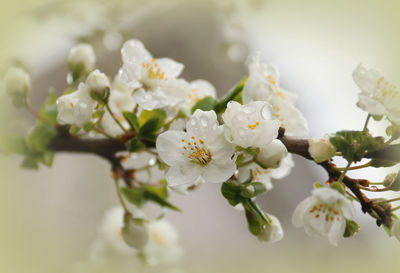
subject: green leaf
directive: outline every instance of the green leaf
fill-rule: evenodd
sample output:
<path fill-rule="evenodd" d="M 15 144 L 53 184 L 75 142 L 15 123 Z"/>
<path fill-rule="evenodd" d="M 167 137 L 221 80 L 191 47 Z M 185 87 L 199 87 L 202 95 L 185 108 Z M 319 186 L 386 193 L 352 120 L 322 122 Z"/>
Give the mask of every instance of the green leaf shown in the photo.
<path fill-rule="evenodd" d="M 334 145 L 337 151 L 342 153 L 343 157 L 349 162 L 360 161 L 367 152 L 371 152 L 380 149 L 384 143 L 384 139 L 380 137 L 372 137 L 368 132 L 360 131 L 338 131 L 334 136 L 330 138 L 330 142 Z"/>
<path fill-rule="evenodd" d="M 128 151 L 131 152 L 136 152 L 141 150 L 145 148 L 146 146 L 139 140 L 135 137 L 136 138 L 131 139 L 125 143 L 125 145 Z"/>
<path fill-rule="evenodd" d="M 22 162 L 21 164 L 21 168 L 30 169 L 38 169 L 38 163 L 35 159 L 35 158 L 30 157 L 26 157 Z"/>
<path fill-rule="evenodd" d="M 57 97 L 57 96 L 51 89 L 48 94 L 45 102 L 42 106 L 40 111 L 40 115 L 51 122 L 55 124 L 57 124 L 57 116 L 58 112 L 56 103 Z"/>
<path fill-rule="evenodd" d="M 160 192 L 150 187 L 148 187 L 144 192 L 144 197 L 149 200 L 150 200 L 159 204 L 160 206 L 169 208 L 176 211 L 181 212 L 181 210 L 172 204 L 164 198 Z"/>
<path fill-rule="evenodd" d="M 142 206 L 145 201 L 144 195 L 144 191 L 141 189 L 137 189 L 129 188 L 123 187 L 125 188 L 121 188 L 121 192 L 128 202 L 132 203 L 133 204 L 139 208 Z"/>
<path fill-rule="evenodd" d="M 351 237 L 356 233 L 359 231 L 360 227 L 356 221 L 346 219 L 346 227 L 343 236 L 344 237 L 346 238 Z"/>
<path fill-rule="evenodd" d="M 383 167 L 391 167 L 397 164 L 398 164 L 398 162 L 394 162 L 389 160 L 379 159 L 372 159 L 369 164 L 372 167 L 378 168 Z"/>
<path fill-rule="evenodd" d="M 241 94 L 245 84 L 247 80 L 247 77 L 244 77 L 243 80 L 232 89 L 225 98 L 224 98 L 214 107 L 217 114 L 224 112 L 230 100 L 231 102 L 232 100 L 241 102 Z"/>
<path fill-rule="evenodd" d="M 124 117 L 128 122 L 130 126 L 133 131 L 138 132 L 140 127 L 139 124 L 137 116 L 134 113 L 126 111 L 122 113 Z"/>
<path fill-rule="evenodd" d="M 148 110 L 143 110 L 138 119 L 139 126 L 142 127 L 151 120 L 155 120 L 155 118 L 158 122 L 155 127 L 155 131 L 157 131 L 163 127 L 166 117 L 166 113 L 164 110 L 160 109 L 155 109 L 150 111 Z"/>
<path fill-rule="evenodd" d="M 27 145 L 30 150 L 39 151 L 45 151 L 52 140 L 56 134 L 56 133 L 55 129 L 47 124 L 41 122 L 40 121 L 27 137 Z"/>
<path fill-rule="evenodd" d="M 155 141 L 156 137 L 156 134 L 160 128 L 158 127 L 159 123 L 159 119 L 155 117 L 147 121 L 140 129 L 138 135 L 141 137 L 145 137 L 145 139 L 153 141 Z"/>
<path fill-rule="evenodd" d="M 199 101 L 192 107 L 191 112 L 192 114 L 198 109 L 205 111 L 210 111 L 215 109 L 215 107 L 217 104 L 218 103 L 216 99 L 210 96 L 207 96 Z"/>

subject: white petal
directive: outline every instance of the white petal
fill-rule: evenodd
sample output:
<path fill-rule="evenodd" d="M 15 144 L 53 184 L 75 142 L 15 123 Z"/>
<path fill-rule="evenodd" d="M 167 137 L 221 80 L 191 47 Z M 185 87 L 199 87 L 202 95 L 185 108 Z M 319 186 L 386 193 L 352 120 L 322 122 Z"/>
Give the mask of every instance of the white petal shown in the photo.
<path fill-rule="evenodd" d="M 148 52 L 141 41 L 133 39 L 132 39 L 125 42 L 121 50 L 122 59 L 124 63 L 134 63 L 140 66 L 141 66 L 142 62 L 151 60 L 152 58 L 151 54 Z"/>
<path fill-rule="evenodd" d="M 314 201 L 315 200 L 311 197 L 309 197 L 307 198 L 299 203 L 299 204 L 295 209 L 292 218 L 292 224 L 296 227 L 300 227 L 304 226 L 304 222 L 303 220 L 304 214 L 308 213 L 309 208 L 311 207 Z"/>
<path fill-rule="evenodd" d="M 372 69 L 368 70 L 361 64 L 359 64 L 355 70 L 353 72 L 353 79 L 355 82 L 363 92 L 367 93 L 372 94 L 376 88 L 377 82 L 380 77 L 381 77 L 379 73 L 377 71 L 373 70 Z"/>
<path fill-rule="evenodd" d="M 159 66 L 162 72 L 164 72 L 166 77 L 171 78 L 176 78 L 182 73 L 184 66 L 184 65 L 173 60 L 169 58 L 158 58 L 156 61 L 156 62 Z"/>
<path fill-rule="evenodd" d="M 190 83 L 191 87 L 197 89 L 200 97 L 203 98 L 207 96 L 216 97 L 216 90 L 214 86 L 209 82 L 205 80 L 195 80 L 191 82 Z"/>
<path fill-rule="evenodd" d="M 196 164 L 189 162 L 185 162 L 181 164 L 173 166 L 167 171 L 166 175 L 166 179 L 168 183 L 168 186 L 172 186 L 172 187 L 181 185 L 190 184 L 194 183 L 200 176 L 203 170 L 204 169 L 200 166 Z"/>
<path fill-rule="evenodd" d="M 227 180 L 233 175 L 236 170 L 236 166 L 234 161 L 226 162 L 222 164 L 213 160 L 206 166 L 202 175 L 202 176 L 206 182 L 217 183 L 225 182 Z"/>
<path fill-rule="evenodd" d="M 359 101 L 358 106 L 362 109 L 373 115 L 383 115 L 385 112 L 385 108 L 382 103 L 370 97 L 367 94 L 361 93 L 359 95 Z"/>
<path fill-rule="evenodd" d="M 331 227 L 328 235 L 328 239 L 329 241 L 332 245 L 337 246 L 339 241 L 343 236 L 345 230 L 346 224 L 345 218 L 341 217 L 340 216 L 339 220 L 334 220 L 334 222 Z"/>
<path fill-rule="evenodd" d="M 271 169 L 270 172 L 271 177 L 275 179 L 281 179 L 287 176 L 290 172 L 294 165 L 294 162 L 291 154 L 288 154 L 287 156 L 282 159 L 279 167 L 274 169 Z"/>
<path fill-rule="evenodd" d="M 182 153 L 184 151 L 183 147 L 182 140 L 186 138 L 186 133 L 182 131 L 174 131 L 170 130 L 161 134 L 157 137 L 156 144 L 156 148 L 159 155 L 162 160 L 167 164 L 171 166 L 184 162 L 186 159 Z"/>

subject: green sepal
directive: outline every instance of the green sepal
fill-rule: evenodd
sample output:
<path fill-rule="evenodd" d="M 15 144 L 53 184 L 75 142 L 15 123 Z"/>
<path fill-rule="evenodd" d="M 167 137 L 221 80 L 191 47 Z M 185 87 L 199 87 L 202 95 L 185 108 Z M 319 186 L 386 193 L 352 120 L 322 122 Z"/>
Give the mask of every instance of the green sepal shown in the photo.
<path fill-rule="evenodd" d="M 357 222 L 356 222 L 352 220 L 346 219 L 346 227 L 343 236 L 344 237 L 346 238 L 354 236 L 354 234 L 358 232 L 360 228 L 360 227 Z"/>
<path fill-rule="evenodd" d="M 221 187 L 221 192 L 225 199 L 227 199 L 227 200 L 231 206 L 235 206 L 241 202 L 241 198 L 240 194 L 241 190 L 240 184 L 236 184 L 229 181 L 225 182 L 224 182 Z"/>
<path fill-rule="evenodd" d="M 245 187 L 241 187 L 240 196 L 246 198 L 251 198 L 256 197 L 256 196 L 266 192 L 267 190 L 264 184 L 260 182 L 253 182 L 251 183 Z"/>
<path fill-rule="evenodd" d="M 342 185 L 342 184 L 338 182 L 335 182 L 330 185 L 331 188 L 336 190 L 340 193 L 344 195 L 345 194 L 345 190 Z"/>

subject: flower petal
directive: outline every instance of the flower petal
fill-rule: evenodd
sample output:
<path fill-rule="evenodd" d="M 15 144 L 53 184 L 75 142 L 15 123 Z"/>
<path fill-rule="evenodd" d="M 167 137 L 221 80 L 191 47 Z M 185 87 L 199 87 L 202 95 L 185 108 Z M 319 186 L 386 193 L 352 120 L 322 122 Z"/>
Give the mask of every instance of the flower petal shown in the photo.
<path fill-rule="evenodd" d="M 182 139 L 186 138 L 186 133 L 182 131 L 176 131 L 170 130 L 159 135 L 156 141 L 156 148 L 159 155 L 162 160 L 170 166 L 172 166 L 183 162 L 187 159 L 182 154 L 183 150 L 182 145 Z"/>
<path fill-rule="evenodd" d="M 172 166 L 167 172 L 166 175 L 166 179 L 168 183 L 168 186 L 173 186 L 171 187 L 182 185 L 195 183 L 196 181 L 200 176 L 203 170 L 204 169 L 200 166 L 196 164 L 187 161 L 179 165 Z"/>
<path fill-rule="evenodd" d="M 236 170 L 236 166 L 234 161 L 226 162 L 222 164 L 213 160 L 204 168 L 202 175 L 202 176 L 206 182 L 217 183 L 225 182 L 227 180 L 233 175 Z"/>
<path fill-rule="evenodd" d="M 184 66 L 184 65 L 169 58 L 158 58 L 156 61 L 156 62 L 161 70 L 163 72 L 164 72 L 166 77 L 171 78 L 176 78 L 182 73 Z"/>

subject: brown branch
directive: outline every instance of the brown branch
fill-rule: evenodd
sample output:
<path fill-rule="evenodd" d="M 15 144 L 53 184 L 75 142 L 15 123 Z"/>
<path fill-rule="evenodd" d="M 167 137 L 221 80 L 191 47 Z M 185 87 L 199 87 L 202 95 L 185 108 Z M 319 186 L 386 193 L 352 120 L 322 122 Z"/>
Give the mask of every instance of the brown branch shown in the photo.
<path fill-rule="evenodd" d="M 113 175 L 123 179 L 128 186 L 132 185 L 134 172 L 131 170 L 124 170 L 121 164 L 121 158 L 116 156 L 117 152 L 126 151 L 124 143 L 135 136 L 129 133 L 121 136 L 121 141 L 110 139 L 89 139 L 81 138 L 70 135 L 67 127 L 57 127 L 57 134 L 49 146 L 49 149 L 58 152 L 92 153 L 101 157 L 109 161 L 112 166 Z M 392 219 L 389 211 L 376 204 L 361 191 L 360 185 L 363 180 L 353 179 L 345 175 L 343 182 L 359 200 L 364 213 L 368 213 L 373 217 L 377 218 L 377 225 L 383 224 L 390 227 Z M 308 150 L 309 146 L 307 139 L 302 139 L 286 136 L 284 136 L 284 130 L 282 127 L 279 131 L 278 137 L 286 147 L 289 152 L 295 154 L 299 155 L 309 160 L 313 160 Z M 400 145 L 392 145 L 379 151 L 368 154 L 364 157 L 373 158 L 389 159 L 399 161 Z M 328 161 L 318 164 L 326 170 L 331 180 L 337 180 L 340 176 L 341 172 L 334 168 L 334 164 Z M 154 143 L 144 143 L 149 147 L 154 147 Z"/>
<path fill-rule="evenodd" d="M 364 184 L 366 180 L 353 179 L 345 175 L 343 182 L 359 200 L 364 213 L 368 213 L 377 219 L 377 226 L 383 224 L 389 227 L 392 221 L 390 211 L 384 210 L 381 206 L 377 205 L 362 192 L 360 188 L 360 184 Z M 307 139 L 300 139 L 291 137 L 287 137 L 280 133 L 279 135 L 282 142 L 286 147 L 290 153 L 296 154 L 310 160 L 313 160 L 308 150 L 309 148 L 309 144 Z M 393 152 L 389 146 L 379 151 L 365 155 L 368 158 L 375 157 L 382 159 L 388 159 L 386 156 L 393 160 L 397 158 L 399 162 L 400 149 L 400 145 L 391 145 L 394 146 L 398 146 Z M 335 169 L 333 164 L 329 160 L 318 164 L 326 170 L 330 178 L 336 181 L 341 176 L 341 172 Z"/>

